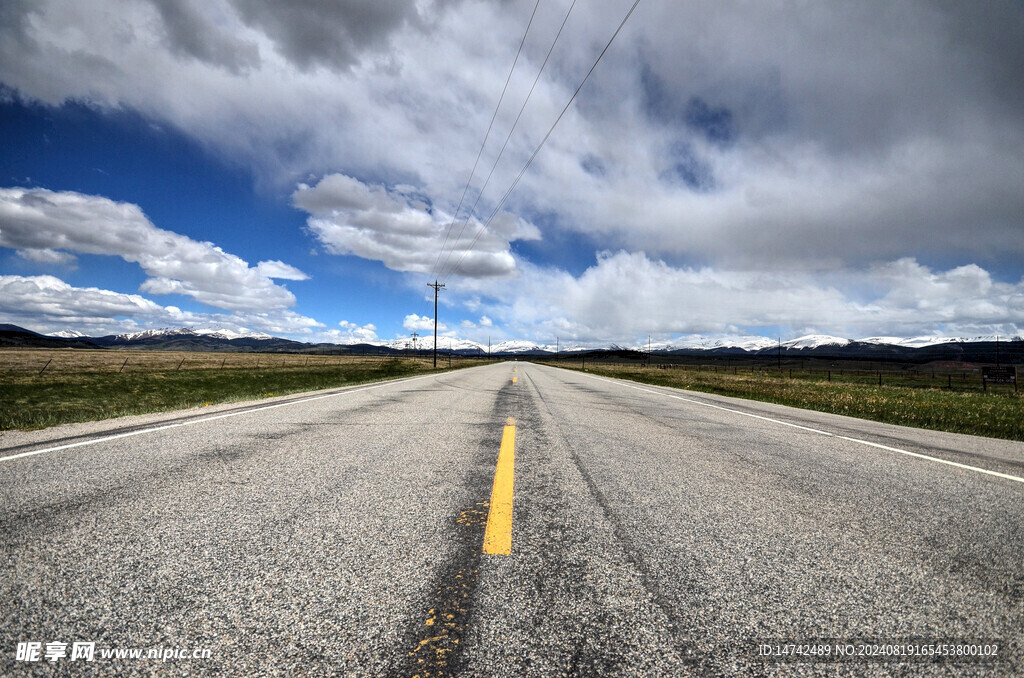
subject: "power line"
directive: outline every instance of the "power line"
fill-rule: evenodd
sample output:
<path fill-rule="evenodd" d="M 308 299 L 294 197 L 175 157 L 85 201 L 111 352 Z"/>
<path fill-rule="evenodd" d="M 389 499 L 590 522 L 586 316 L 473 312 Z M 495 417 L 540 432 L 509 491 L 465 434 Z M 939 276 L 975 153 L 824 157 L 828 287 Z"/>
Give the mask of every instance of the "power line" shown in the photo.
<path fill-rule="evenodd" d="M 446 234 L 434 265 L 435 272 L 448 240 L 452 229 L 456 221 L 466 195 L 470 186 L 478 164 L 504 97 L 524 44 L 541 0 L 536 0 L 536 3 L 521 41 L 497 104 L 494 111 L 477 156 L 456 210 L 453 215 L 451 222 L 446 230 Z"/>
<path fill-rule="evenodd" d="M 501 158 L 518 123 L 528 103 L 557 43 L 577 0 L 573 0 L 564 18 L 527 95 L 509 131 L 499 152 L 494 160 L 484 183 L 480 189 L 473 204 L 468 210 L 467 217 L 446 258 L 442 270 L 446 266 L 455 250 L 455 245 L 461 237 L 466 227 L 471 220 L 477 206 L 492 177 L 496 167 Z M 445 277 L 446 273 L 440 276 Z"/>
<path fill-rule="evenodd" d="M 556 127 L 599 63 L 638 5 L 641 0 L 635 0 L 616 30 L 607 43 L 563 109 L 508 189 L 476 234 L 474 238 L 450 271 L 454 273 L 458 268 L 462 261 L 486 230 L 516 187 Z"/>

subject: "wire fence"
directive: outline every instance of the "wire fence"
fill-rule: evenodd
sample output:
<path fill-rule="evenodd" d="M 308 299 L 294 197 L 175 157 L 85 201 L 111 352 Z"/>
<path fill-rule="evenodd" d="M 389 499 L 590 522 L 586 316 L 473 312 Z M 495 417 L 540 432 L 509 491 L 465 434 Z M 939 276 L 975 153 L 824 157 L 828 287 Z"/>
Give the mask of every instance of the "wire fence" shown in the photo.
<path fill-rule="evenodd" d="M 555 359 L 554 364 L 589 369 L 603 368 L 618 369 L 630 368 L 657 370 L 676 370 L 712 375 L 792 380 L 917 388 L 936 388 L 957 391 L 973 391 L 999 393 L 1019 393 L 1016 379 L 1011 383 L 996 383 L 986 377 L 985 368 L 992 366 L 969 363 L 941 363 L 924 365 L 845 361 L 829 364 L 810 364 L 805 360 L 724 360 L 719 363 L 696 363 L 661 361 L 657 355 L 651 360 L 628 361 L 595 359 L 583 356 Z"/>

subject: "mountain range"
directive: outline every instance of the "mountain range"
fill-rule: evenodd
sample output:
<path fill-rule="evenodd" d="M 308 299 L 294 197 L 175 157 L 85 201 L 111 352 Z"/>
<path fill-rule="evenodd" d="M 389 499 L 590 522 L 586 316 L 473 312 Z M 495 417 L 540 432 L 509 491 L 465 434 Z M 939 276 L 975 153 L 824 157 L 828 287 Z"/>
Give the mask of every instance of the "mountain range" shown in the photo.
<path fill-rule="evenodd" d="M 667 356 L 710 359 L 777 356 L 926 362 L 936 360 L 1024 363 L 1024 339 L 987 336 L 951 338 L 933 337 L 875 337 L 853 340 L 826 335 L 809 335 L 782 342 L 764 337 L 733 337 L 710 341 L 699 337 L 634 346 L 607 345 L 602 347 L 539 344 L 522 340 L 503 341 L 490 346 L 490 356 L 525 356 L 607 354 Z M 408 338 L 379 342 L 348 344 L 306 343 L 255 332 L 224 329 L 166 328 L 92 338 L 71 330 L 44 335 L 13 325 L 0 324 L 0 346 L 221 351 L 319 353 L 390 354 L 432 350 L 432 336 L 418 338 L 415 344 Z M 439 352 L 461 355 L 487 355 L 489 346 L 464 339 L 441 337 L 438 343 Z"/>

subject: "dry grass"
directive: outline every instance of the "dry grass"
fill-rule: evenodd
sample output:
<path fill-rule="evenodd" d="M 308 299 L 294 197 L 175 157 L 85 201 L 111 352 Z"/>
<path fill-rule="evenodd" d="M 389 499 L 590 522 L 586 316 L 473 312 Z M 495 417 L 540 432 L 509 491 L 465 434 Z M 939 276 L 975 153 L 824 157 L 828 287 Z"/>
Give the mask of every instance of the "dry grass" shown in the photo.
<path fill-rule="evenodd" d="M 125 415 L 188 408 L 207 404 L 253 399 L 403 377 L 432 372 L 432 362 L 425 358 L 240 353 L 26 349 L 0 349 L 0 430 L 40 428 L 70 422 L 96 420 Z M 472 361 L 456 360 L 452 368 L 472 365 Z"/>
<path fill-rule="evenodd" d="M 0 376 L 39 374 L 76 374 L 94 372 L 132 373 L 137 372 L 272 368 L 293 367 L 316 367 L 378 363 L 385 358 L 375 356 L 315 355 L 170 351 L 55 349 L 0 349 Z"/>

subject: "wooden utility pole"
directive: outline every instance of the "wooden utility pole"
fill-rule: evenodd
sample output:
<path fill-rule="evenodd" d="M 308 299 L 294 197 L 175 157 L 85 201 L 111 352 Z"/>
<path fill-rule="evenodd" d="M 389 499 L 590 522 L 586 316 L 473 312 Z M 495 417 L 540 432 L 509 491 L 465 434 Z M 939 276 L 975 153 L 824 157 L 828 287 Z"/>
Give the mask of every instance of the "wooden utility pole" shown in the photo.
<path fill-rule="evenodd" d="M 446 285 L 438 283 L 435 278 L 435 283 L 432 284 L 428 283 L 427 286 L 433 288 L 435 293 L 434 304 L 434 335 L 433 358 L 433 368 L 436 369 L 437 365 L 437 325 L 438 321 L 437 314 L 437 309 L 438 305 L 437 302 L 439 290 Z"/>

